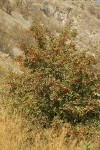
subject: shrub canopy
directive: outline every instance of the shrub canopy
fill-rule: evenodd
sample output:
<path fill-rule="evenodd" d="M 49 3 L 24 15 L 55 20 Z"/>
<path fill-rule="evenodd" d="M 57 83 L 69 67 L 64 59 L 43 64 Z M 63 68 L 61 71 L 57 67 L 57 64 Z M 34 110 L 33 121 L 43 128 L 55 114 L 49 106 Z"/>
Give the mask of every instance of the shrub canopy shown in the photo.
<path fill-rule="evenodd" d="M 23 112 L 23 115 L 28 116 L 32 121 L 33 116 L 37 117 L 43 125 L 50 125 L 56 116 L 64 122 L 68 121 L 74 124 L 80 122 L 84 122 L 94 117 L 99 117 L 99 110 L 100 106 L 98 102 L 94 96 L 94 92 L 96 92 L 99 87 L 99 78 L 94 74 L 93 67 L 96 63 L 96 61 L 93 56 L 89 56 L 84 52 L 78 51 L 75 44 L 74 40 L 77 34 L 76 30 L 71 31 L 71 30 L 66 28 L 57 36 L 52 35 L 49 31 L 42 26 L 35 25 L 29 30 L 33 36 L 35 41 L 37 45 L 31 46 L 22 42 L 20 46 L 23 51 L 24 51 L 25 57 L 24 59 L 18 57 L 17 59 L 21 64 L 24 68 L 25 72 L 20 76 L 14 75 L 13 80 L 10 81 L 11 87 L 11 91 L 10 89 L 11 94 L 15 97 L 15 101 L 13 103 L 14 108 L 18 107 L 17 108 Z"/>

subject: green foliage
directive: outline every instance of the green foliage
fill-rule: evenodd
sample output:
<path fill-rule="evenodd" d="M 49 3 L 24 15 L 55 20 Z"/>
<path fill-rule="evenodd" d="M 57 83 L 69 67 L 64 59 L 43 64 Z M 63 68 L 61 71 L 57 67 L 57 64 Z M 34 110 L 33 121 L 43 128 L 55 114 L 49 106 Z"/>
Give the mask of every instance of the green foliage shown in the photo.
<path fill-rule="evenodd" d="M 26 45 L 25 43 L 21 43 L 21 48 L 25 54 L 25 59 L 18 59 L 21 63 L 25 70 L 24 74 L 20 76 L 14 76 L 10 82 L 11 88 L 10 92 L 13 97 L 15 97 L 15 101 L 13 103 L 14 108 L 20 109 L 23 113 L 23 115 L 27 116 L 32 120 L 33 116 L 38 117 L 43 125 L 50 125 L 56 116 L 57 117 L 64 122 L 68 121 L 73 124 L 86 121 L 94 117 L 99 117 L 99 110 L 100 106 L 98 102 L 94 97 L 93 93 L 96 92 L 99 81 L 99 78 L 95 75 L 93 71 L 93 67 L 96 63 L 95 59 L 91 56 L 87 56 L 86 52 L 79 52 L 76 48 L 74 41 L 75 36 L 76 37 L 77 33 L 75 30 L 71 31 L 70 29 L 64 29 L 60 35 L 56 37 L 48 32 L 44 27 L 35 25 L 30 30 L 34 38 L 37 43 L 35 46 Z"/>

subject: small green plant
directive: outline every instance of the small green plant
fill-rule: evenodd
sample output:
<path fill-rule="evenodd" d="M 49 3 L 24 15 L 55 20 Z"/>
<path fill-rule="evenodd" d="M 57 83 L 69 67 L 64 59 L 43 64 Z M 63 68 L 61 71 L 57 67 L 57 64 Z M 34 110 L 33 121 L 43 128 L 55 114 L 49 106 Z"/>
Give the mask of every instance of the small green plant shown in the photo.
<path fill-rule="evenodd" d="M 99 78 L 95 75 L 93 71 L 93 67 L 96 63 L 95 59 L 91 56 L 87 56 L 86 52 L 79 52 L 76 48 L 74 40 L 77 34 L 76 30 L 70 31 L 72 30 L 66 28 L 62 31 L 58 37 L 56 37 L 43 27 L 44 26 L 34 25 L 30 30 L 31 34 L 32 34 L 37 44 L 35 46 L 31 46 L 21 42 L 21 48 L 25 54 L 25 59 L 17 58 L 17 59 L 25 69 L 25 73 L 22 75 L 13 77 L 10 82 L 11 88 L 10 92 L 13 97 L 15 97 L 15 101 L 13 103 L 14 108 L 17 108 L 22 111 L 24 116 L 28 116 L 31 121 L 34 116 L 41 120 L 41 123 L 46 126 L 51 124 L 54 118 L 57 117 L 64 122 L 68 121 L 74 124 L 81 122 L 85 122 L 85 121 L 95 117 L 99 118 L 99 110 L 100 106 L 98 102 L 94 97 L 93 93 L 96 91 L 99 86 L 98 84 Z"/>

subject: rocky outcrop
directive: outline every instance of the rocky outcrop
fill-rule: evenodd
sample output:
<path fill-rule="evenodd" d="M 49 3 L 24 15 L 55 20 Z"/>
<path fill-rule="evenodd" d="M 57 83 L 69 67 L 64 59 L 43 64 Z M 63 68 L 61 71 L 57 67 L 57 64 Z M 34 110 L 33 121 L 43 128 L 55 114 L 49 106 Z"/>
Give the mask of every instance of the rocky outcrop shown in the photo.
<path fill-rule="evenodd" d="M 29 28 L 32 24 L 32 22 L 37 21 L 42 24 L 43 24 L 51 30 L 53 34 L 58 34 L 63 27 L 65 26 L 69 26 L 73 29 L 77 29 L 78 33 L 79 33 L 76 40 L 76 44 L 78 49 L 81 50 L 85 49 L 86 50 L 91 49 L 91 53 L 96 56 L 100 56 L 100 3 L 95 1 L 96 0 L 86 0 L 88 1 L 82 0 L 83 1 L 77 0 L 20 0 L 16 1 L 12 0 L 5 0 L 6 3 L 2 4 L 2 6 L 0 10 L 0 31 L 1 31 L 8 36 L 8 40 L 10 34 L 10 42 L 12 39 L 12 43 L 16 42 L 15 41 L 14 34 L 18 32 L 18 28 L 23 29 L 29 29 Z M 12 51 L 13 55 L 16 55 L 20 53 L 22 53 L 18 50 L 14 44 L 13 49 L 17 49 Z M 8 6 L 11 8 L 11 12 L 9 14 L 7 11 Z M 5 1 L 1 0 L 1 3 Z M 7 6 L 8 1 L 10 2 Z"/>
<path fill-rule="evenodd" d="M 59 24 L 66 26 L 69 25 L 73 28 L 77 29 L 79 36 L 77 38 L 79 42 L 78 44 L 80 44 L 80 48 L 84 46 L 86 47 L 94 44 L 99 44 L 100 38 L 100 29 L 99 31 L 100 23 L 100 4 L 98 4 L 95 2 L 89 3 L 84 1 L 84 3 L 80 2 L 76 0 L 77 1 L 62 1 L 62 3 L 55 1 L 57 2 L 52 2 L 52 1 L 48 3 L 47 0 L 44 4 L 42 9 L 44 14 L 45 15 L 49 18 L 52 17 L 59 22 Z"/>

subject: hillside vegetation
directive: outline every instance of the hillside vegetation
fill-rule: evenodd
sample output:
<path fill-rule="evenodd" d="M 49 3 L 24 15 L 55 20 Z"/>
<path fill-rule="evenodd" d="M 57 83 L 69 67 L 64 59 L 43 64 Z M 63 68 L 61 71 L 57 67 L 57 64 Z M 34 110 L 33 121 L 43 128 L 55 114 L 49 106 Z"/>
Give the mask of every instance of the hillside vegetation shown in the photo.
<path fill-rule="evenodd" d="M 28 144 L 27 149 L 41 149 L 59 149 L 57 150 L 64 149 L 99 149 L 99 126 L 100 108 L 99 97 L 94 94 L 99 92 L 100 82 L 98 74 L 95 74 L 93 66 L 96 65 L 97 62 L 93 56 L 88 55 L 85 51 L 79 52 L 76 48 L 74 41 L 77 34 L 76 30 L 72 30 L 69 28 L 65 28 L 58 36 L 54 36 L 51 32 L 39 24 L 35 23 L 30 29 L 29 31 L 33 38 L 35 45 L 29 45 L 25 42 L 19 44 L 25 56 L 16 56 L 15 61 L 19 62 L 22 72 L 21 74 L 12 72 L 6 71 L 7 81 L 4 77 L 4 82 L 2 82 L 6 84 L 1 84 L 4 90 L 3 92 L 1 88 L 1 123 L 2 129 L 0 134 L 2 139 L 1 144 L 1 149 L 25 149 Z M 70 147 L 70 142 L 72 144 Z"/>
<path fill-rule="evenodd" d="M 100 40 L 99 30 L 100 20 L 100 14 L 99 3 L 92 1 L 87 1 L 83 0 L 82 2 L 69 0 L 43 0 L 1 0 L 0 3 L 0 75 L 1 78 L 0 83 L 0 149 L 3 150 L 75 150 L 100 150 L 100 144 L 99 140 L 100 136 L 100 46 L 99 48 Z"/>

